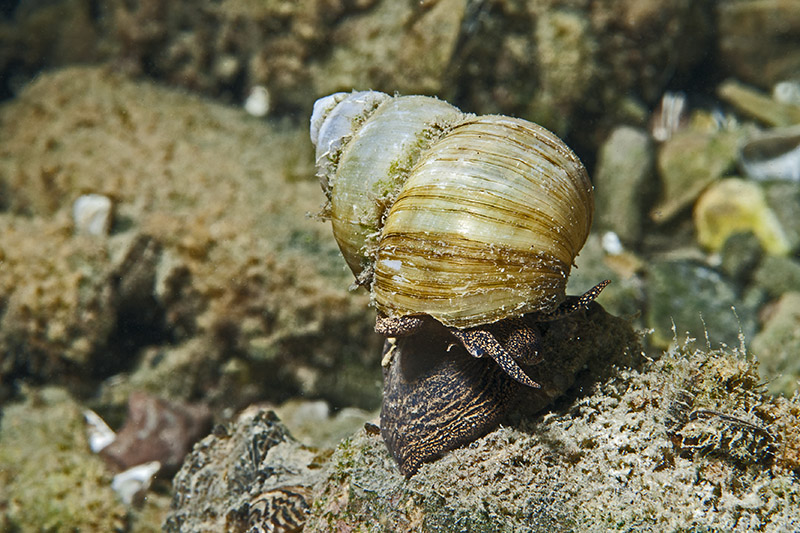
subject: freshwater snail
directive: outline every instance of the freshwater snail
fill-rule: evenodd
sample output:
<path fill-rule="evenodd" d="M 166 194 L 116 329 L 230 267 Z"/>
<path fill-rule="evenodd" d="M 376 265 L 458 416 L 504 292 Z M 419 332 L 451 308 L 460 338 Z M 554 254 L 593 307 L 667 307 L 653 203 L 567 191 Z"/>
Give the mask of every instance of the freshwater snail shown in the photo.
<path fill-rule="evenodd" d="M 530 387 L 539 387 L 520 367 L 537 359 L 536 322 L 554 320 L 574 311 L 585 309 L 608 283 L 600 283 L 578 299 L 566 300 L 565 289 L 572 263 L 587 238 L 593 217 L 592 185 L 580 160 L 559 138 L 542 127 L 520 119 L 497 115 L 481 116 L 466 114 L 438 99 L 420 96 L 393 97 L 374 91 L 333 94 L 316 101 L 309 131 L 316 150 L 317 173 L 328 201 L 323 213 L 332 221 L 334 236 L 359 285 L 368 288 L 378 313 L 375 330 L 390 338 L 440 334 L 441 330 L 476 359 L 489 355 L 510 378 Z M 482 364 L 479 375 L 490 368 Z"/>

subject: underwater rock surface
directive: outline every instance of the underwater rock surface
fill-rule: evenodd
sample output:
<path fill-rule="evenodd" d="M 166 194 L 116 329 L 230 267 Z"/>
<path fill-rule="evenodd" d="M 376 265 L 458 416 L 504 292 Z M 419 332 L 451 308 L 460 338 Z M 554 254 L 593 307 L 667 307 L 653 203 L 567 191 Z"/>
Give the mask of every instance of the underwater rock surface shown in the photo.
<path fill-rule="evenodd" d="M 127 523 L 136 523 L 111 488 L 112 473 L 99 456 L 91 452 L 86 437 L 83 409 L 64 389 L 52 387 L 28 392 L 24 402 L 4 406 L 0 425 L 0 530 L 30 532 L 46 530 L 57 531 L 108 531 L 123 530 Z M 146 512 L 158 512 L 158 497 L 152 496 Z"/>
<path fill-rule="evenodd" d="M 401 476 L 379 437 L 362 431 L 339 445 L 314 492 L 315 501 L 306 527 L 313 531 L 363 529 L 371 531 L 568 531 L 709 529 L 718 531 L 793 530 L 800 521 L 800 425 L 798 399 L 773 398 L 765 394 L 754 363 L 736 350 L 701 350 L 688 345 L 671 351 L 642 370 L 622 369 L 575 395 L 545 415 L 496 430 L 467 447 L 449 453 L 439 460 L 424 466 L 409 481 Z"/>
<path fill-rule="evenodd" d="M 203 531 L 223 531 L 236 532 L 259 531 L 300 531 L 311 503 L 311 486 L 321 476 L 320 463 L 325 459 L 295 440 L 273 412 L 253 406 L 245 410 L 230 424 L 217 426 L 211 434 L 196 445 L 173 481 L 174 493 L 171 511 L 164 523 L 164 532 Z"/>
<path fill-rule="evenodd" d="M 0 222 L 2 245 L 0 339 L 0 399 L 12 393 L 14 379 L 68 383 L 89 394 L 102 382 L 104 401 L 123 406 L 133 388 L 144 389 L 170 399 L 189 400 L 201 392 L 210 406 L 243 407 L 257 398 L 279 402 L 303 392 L 340 404 L 376 408 L 380 397 L 379 337 L 373 333 L 365 296 L 348 293 L 349 278 L 328 229 L 306 215 L 320 210 L 317 182 L 313 176 L 311 146 L 298 129 L 266 124 L 235 109 L 147 84 L 134 82 L 101 68 L 72 68 L 43 75 L 0 110 L 0 187 L 4 191 Z M 72 202 L 89 191 L 115 199 L 115 222 L 108 236 L 74 234 Z"/>

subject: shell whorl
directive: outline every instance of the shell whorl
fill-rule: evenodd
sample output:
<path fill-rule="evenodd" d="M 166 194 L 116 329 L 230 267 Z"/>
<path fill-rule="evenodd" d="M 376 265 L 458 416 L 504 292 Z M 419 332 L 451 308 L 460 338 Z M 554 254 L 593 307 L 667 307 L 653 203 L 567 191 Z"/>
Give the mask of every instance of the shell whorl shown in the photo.
<path fill-rule="evenodd" d="M 390 317 L 426 314 L 447 326 L 467 328 L 535 311 L 552 311 L 563 299 L 571 265 L 587 238 L 593 215 L 592 185 L 580 160 L 558 137 L 536 124 L 506 116 L 468 116 L 442 101 L 425 97 L 386 97 L 366 115 L 354 121 L 358 126 L 343 143 L 327 168 L 317 165 L 326 174 L 334 233 L 346 260 L 357 277 L 365 268 L 373 271 L 372 298 L 377 309 Z"/>

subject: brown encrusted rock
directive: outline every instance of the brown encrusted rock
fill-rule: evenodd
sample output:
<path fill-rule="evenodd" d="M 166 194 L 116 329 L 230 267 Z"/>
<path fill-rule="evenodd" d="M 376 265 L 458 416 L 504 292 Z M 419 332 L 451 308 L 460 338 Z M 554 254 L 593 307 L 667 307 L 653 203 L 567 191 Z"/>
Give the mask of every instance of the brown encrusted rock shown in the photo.
<path fill-rule="evenodd" d="M 242 103 L 254 86 L 266 88 L 274 112 L 306 112 L 320 95 L 355 88 L 372 88 L 390 93 L 435 94 L 471 112 L 513 115 L 531 119 L 563 135 L 571 130 L 594 146 L 611 124 L 631 118 L 626 110 L 632 101 L 655 104 L 668 82 L 688 76 L 713 47 L 714 24 L 713 3 L 678 0 L 667 3 L 656 0 L 541 0 L 536 2 L 443 0 L 416 2 L 388 0 L 306 0 L 134 2 L 111 0 L 97 5 L 87 0 L 61 0 L 19 9 L 0 53 L 0 79 L 18 80 L 69 61 L 108 61 L 128 72 L 148 75 L 166 84 L 178 86 L 230 102 Z"/>
<path fill-rule="evenodd" d="M 254 406 L 243 411 L 232 424 L 217 426 L 211 434 L 197 444 L 174 479 L 172 510 L 163 524 L 164 532 L 203 531 L 227 531 L 233 533 L 253 531 L 300 531 L 311 506 L 311 487 L 320 477 L 319 465 L 321 458 L 312 450 L 297 442 L 273 413 Z"/>

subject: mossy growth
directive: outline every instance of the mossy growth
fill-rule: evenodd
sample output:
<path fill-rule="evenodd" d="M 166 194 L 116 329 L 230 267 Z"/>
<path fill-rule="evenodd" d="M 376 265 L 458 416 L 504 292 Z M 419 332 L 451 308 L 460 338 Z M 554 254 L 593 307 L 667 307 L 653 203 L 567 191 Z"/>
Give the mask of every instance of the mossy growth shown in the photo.
<path fill-rule="evenodd" d="M 766 393 L 757 372 L 757 363 L 741 348 L 710 349 L 687 342 L 670 349 L 640 370 L 622 368 L 582 391 L 571 391 L 551 411 L 517 421 L 513 427 L 502 427 L 475 442 L 423 467 L 409 481 L 401 477 L 378 436 L 358 432 L 333 454 L 327 478 L 316 487 L 317 499 L 307 526 L 336 529 L 345 525 L 355 531 L 624 531 L 642 530 L 711 531 L 792 530 L 800 520 L 800 399 L 775 398 Z"/>
<path fill-rule="evenodd" d="M 109 531 L 125 531 L 128 527 L 128 512 L 111 489 L 111 474 L 101 459 L 90 451 L 86 437 L 82 409 L 64 389 L 47 388 L 37 391 L 30 391 L 25 402 L 4 407 L 0 437 L 0 524 L 12 531 Z"/>

